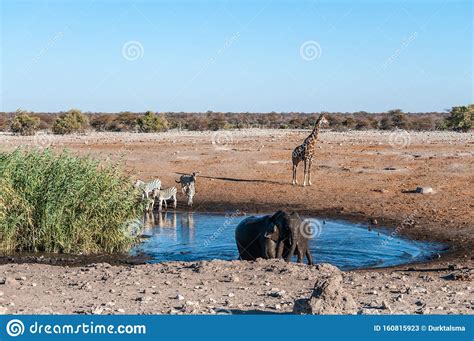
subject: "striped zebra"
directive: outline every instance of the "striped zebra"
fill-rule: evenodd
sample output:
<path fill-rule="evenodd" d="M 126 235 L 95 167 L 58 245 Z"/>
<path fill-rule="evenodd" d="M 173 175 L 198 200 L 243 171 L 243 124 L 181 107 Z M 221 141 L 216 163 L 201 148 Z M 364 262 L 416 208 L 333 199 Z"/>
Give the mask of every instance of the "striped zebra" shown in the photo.
<path fill-rule="evenodd" d="M 159 201 L 159 211 L 162 211 L 162 205 L 164 201 L 165 207 L 166 209 L 167 207 L 167 200 L 173 200 L 173 205 L 176 210 L 177 204 L 177 190 L 175 186 L 165 189 L 155 189 L 153 192 L 153 197 Z"/>
<path fill-rule="evenodd" d="M 187 196 L 188 200 L 187 202 L 188 206 L 192 207 L 193 203 L 193 198 L 195 194 L 195 182 L 192 182 L 184 188 L 185 195 Z"/>
<path fill-rule="evenodd" d="M 139 188 L 142 192 L 141 196 L 142 202 L 145 202 L 146 206 L 146 211 L 148 212 L 152 211 L 155 203 L 155 197 L 153 194 L 153 192 L 160 189 L 161 187 L 161 182 L 159 179 L 155 179 L 151 181 L 147 183 L 146 183 L 140 180 L 137 180 L 135 184 L 135 188 Z"/>

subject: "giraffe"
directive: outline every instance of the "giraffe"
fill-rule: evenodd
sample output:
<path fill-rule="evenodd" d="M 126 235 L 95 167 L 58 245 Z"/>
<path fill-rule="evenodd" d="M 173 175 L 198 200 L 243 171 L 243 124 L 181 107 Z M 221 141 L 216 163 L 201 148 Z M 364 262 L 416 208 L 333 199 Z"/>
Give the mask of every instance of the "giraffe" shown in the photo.
<path fill-rule="evenodd" d="M 310 135 L 305 139 L 303 143 L 295 148 L 292 153 L 293 174 L 292 183 L 294 185 L 298 183 L 296 173 L 299 162 L 304 161 L 304 177 L 303 186 L 306 186 L 307 182 L 311 187 L 311 170 L 312 160 L 314 153 L 315 146 L 318 138 L 320 129 L 322 125 L 328 124 L 328 121 L 322 113 L 316 121 L 313 129 Z"/>

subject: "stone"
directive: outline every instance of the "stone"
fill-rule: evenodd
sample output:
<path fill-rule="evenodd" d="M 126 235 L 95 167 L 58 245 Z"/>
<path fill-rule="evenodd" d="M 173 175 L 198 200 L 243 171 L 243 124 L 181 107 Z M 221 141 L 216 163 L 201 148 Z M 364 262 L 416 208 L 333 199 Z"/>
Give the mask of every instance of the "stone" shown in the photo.
<path fill-rule="evenodd" d="M 322 264 L 317 266 L 323 275 L 316 282 L 311 297 L 308 299 L 299 299 L 295 301 L 293 312 L 297 314 L 311 314 L 315 315 L 324 314 L 357 314 L 357 306 L 351 294 L 345 291 L 342 284 L 343 282 L 342 272 L 337 267 L 327 264 Z"/>
<path fill-rule="evenodd" d="M 375 309 L 362 308 L 357 311 L 357 315 L 377 315 L 380 313 Z"/>
<path fill-rule="evenodd" d="M 472 270 L 466 269 L 459 269 L 461 270 L 457 270 L 443 277 L 442 278 L 446 280 L 459 281 L 471 281 L 473 277 L 471 271 Z"/>
<path fill-rule="evenodd" d="M 0 285 L 4 285 L 5 284 L 7 279 L 4 277 L 0 277 Z"/>
<path fill-rule="evenodd" d="M 4 315 L 7 314 L 8 310 L 8 308 L 6 307 L 0 306 L 0 315 Z"/>
<path fill-rule="evenodd" d="M 103 308 L 99 306 L 92 310 L 92 314 L 95 315 L 101 315 L 103 311 Z"/>
<path fill-rule="evenodd" d="M 281 290 L 277 288 L 272 288 L 271 290 L 267 292 L 267 295 L 271 297 L 280 298 L 285 297 L 283 296 L 287 293 L 286 292 L 285 290 Z"/>
<path fill-rule="evenodd" d="M 391 313 L 391 309 L 390 307 L 386 301 L 382 301 L 382 306 L 381 304 L 382 309 L 385 309 L 390 311 Z"/>
<path fill-rule="evenodd" d="M 419 193 L 424 195 L 428 194 L 432 194 L 433 193 L 433 189 L 430 187 L 417 187 L 416 189 L 416 193 Z"/>
<path fill-rule="evenodd" d="M 180 295 L 179 293 L 175 298 L 179 300 L 184 300 L 184 296 Z"/>

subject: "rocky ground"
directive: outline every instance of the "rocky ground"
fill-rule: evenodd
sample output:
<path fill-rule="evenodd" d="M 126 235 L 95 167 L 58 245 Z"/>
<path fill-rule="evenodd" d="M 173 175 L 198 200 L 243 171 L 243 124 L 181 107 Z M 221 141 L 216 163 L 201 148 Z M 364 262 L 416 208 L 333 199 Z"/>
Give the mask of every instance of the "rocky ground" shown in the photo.
<path fill-rule="evenodd" d="M 0 309 L 2 313 L 23 314 L 29 313 L 38 314 L 190 314 L 305 313 L 325 314 L 472 314 L 474 310 L 474 288 L 472 284 L 473 271 L 446 267 L 442 270 L 418 266 L 412 269 L 342 272 L 328 264 L 313 266 L 286 263 L 281 260 L 260 260 L 256 262 L 216 261 L 186 263 L 182 262 L 150 265 L 118 266 L 102 263 L 78 267 L 67 267 L 38 264 L 8 264 L 0 266 Z"/>
<path fill-rule="evenodd" d="M 111 133 L 57 137 L 45 134 L 33 137 L 15 137 L 6 134 L 0 135 L 0 151 L 11 150 L 17 146 L 67 148 L 78 153 L 94 155 L 103 159 L 121 160 L 134 176 L 146 180 L 159 177 L 165 186 L 171 186 L 181 173 L 200 171 L 193 210 L 212 211 L 270 212 L 279 209 L 294 209 L 306 215 L 352 219 L 390 228 L 394 234 L 417 239 L 444 242 L 450 250 L 430 263 L 388 269 L 345 272 L 339 275 L 336 269 L 287 264 L 280 261 L 175 263 L 152 265 L 98 265 L 73 267 L 29 263 L 21 264 L 4 257 L 0 268 L 0 299 L 1 312 L 14 313 L 210 313 L 218 311 L 237 313 L 261 312 L 286 313 L 296 311 L 328 313 L 473 313 L 472 277 L 474 240 L 473 218 L 474 146 L 473 133 L 431 132 L 427 133 L 381 132 L 322 132 L 313 167 L 313 187 L 291 186 L 291 151 L 309 133 L 304 131 L 258 130 L 228 132 L 170 132 L 162 134 L 133 134 Z M 432 187 L 432 194 L 415 193 L 416 187 Z M 187 209 L 179 196 L 179 209 Z M 329 289 L 338 286 L 341 275 L 341 291 Z M 316 282 L 318 287 L 310 301 Z M 302 172 L 301 166 L 298 173 L 301 182 Z"/>

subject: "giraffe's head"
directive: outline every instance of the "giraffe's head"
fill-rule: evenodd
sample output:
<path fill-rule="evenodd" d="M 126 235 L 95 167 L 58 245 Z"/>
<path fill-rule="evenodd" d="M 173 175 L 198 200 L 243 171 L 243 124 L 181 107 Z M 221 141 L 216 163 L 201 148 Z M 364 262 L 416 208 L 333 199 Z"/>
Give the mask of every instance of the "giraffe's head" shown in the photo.
<path fill-rule="evenodd" d="M 329 122 L 326 118 L 324 113 L 322 113 L 318 118 L 315 123 L 313 131 L 313 133 L 320 128 L 324 127 L 329 126 Z"/>
<path fill-rule="evenodd" d="M 329 126 L 329 122 L 326 118 L 324 113 L 322 113 L 319 117 L 316 123 L 319 127 L 322 127 Z"/>

